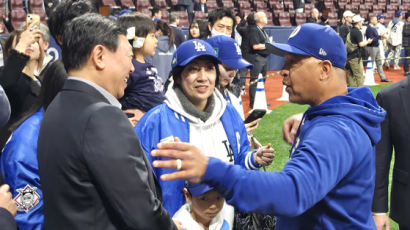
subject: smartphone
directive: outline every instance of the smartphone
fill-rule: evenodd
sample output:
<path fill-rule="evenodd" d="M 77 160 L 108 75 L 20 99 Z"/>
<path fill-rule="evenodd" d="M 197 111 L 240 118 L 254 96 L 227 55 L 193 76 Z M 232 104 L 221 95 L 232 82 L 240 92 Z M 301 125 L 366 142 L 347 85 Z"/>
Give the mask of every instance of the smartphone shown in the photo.
<path fill-rule="evenodd" d="M 256 109 L 254 110 L 253 110 L 251 114 L 245 119 L 244 123 L 249 123 L 259 118 L 261 118 L 266 114 L 266 110 L 260 109 Z"/>
<path fill-rule="evenodd" d="M 131 113 L 125 113 L 129 119 L 130 118 L 131 118 L 135 116 L 135 114 Z"/>
<path fill-rule="evenodd" d="M 31 24 L 33 29 L 39 29 L 40 27 L 40 15 L 36 14 L 27 14 L 26 21 L 26 25 L 27 25 Z"/>

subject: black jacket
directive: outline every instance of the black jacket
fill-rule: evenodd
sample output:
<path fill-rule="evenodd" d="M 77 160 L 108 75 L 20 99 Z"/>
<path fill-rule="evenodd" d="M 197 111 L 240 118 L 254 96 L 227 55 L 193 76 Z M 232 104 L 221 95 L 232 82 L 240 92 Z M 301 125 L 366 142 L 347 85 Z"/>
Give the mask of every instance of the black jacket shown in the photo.
<path fill-rule="evenodd" d="M 410 129 L 410 79 L 406 78 L 390 87 L 386 88 L 379 92 L 376 99 L 380 106 L 386 110 L 386 116 L 384 121 L 381 125 L 381 132 L 382 136 L 380 141 L 376 147 L 376 180 L 372 212 L 388 212 L 388 196 L 389 174 L 390 164 L 392 157 L 392 147 L 395 151 L 395 161 L 393 171 L 392 184 L 392 188 L 390 200 L 390 217 L 401 225 L 410 226 L 410 221 L 409 217 L 410 209 L 410 176 L 410 143 L 409 139 Z"/>
<path fill-rule="evenodd" d="M 26 64 L 29 59 L 29 56 L 19 53 L 12 49 L 10 55 L 7 59 L 4 67 L 2 72 L 0 76 L 0 83 L 6 93 L 9 100 L 11 109 L 11 113 L 10 118 L 7 124 L 0 129 L 0 148 L 2 149 L 11 134 L 9 130 L 10 126 L 21 118 L 31 107 L 38 99 L 40 91 L 41 86 L 39 81 L 35 81 L 31 78 L 22 72 Z"/>
<path fill-rule="evenodd" d="M 54 99 L 45 113 L 40 130 L 38 144 L 38 151 L 39 173 L 43 189 L 44 203 L 44 230 L 71 230 L 96 229 L 101 230 L 144 229 L 176 229 L 166 210 L 162 207 L 160 187 L 132 126 L 127 117 L 120 109 L 110 104 L 105 97 L 94 88 L 83 82 L 72 80 L 67 80 L 62 90 Z"/>
<path fill-rule="evenodd" d="M 17 230 L 17 226 L 15 221 L 14 218 L 9 211 L 3 208 L 0 208 L 0 225 L 2 230 Z"/>
<path fill-rule="evenodd" d="M 403 33 L 402 44 L 403 47 L 409 47 L 410 45 L 410 22 L 405 22 L 403 29 Z"/>
<path fill-rule="evenodd" d="M 185 38 L 185 35 L 183 31 L 179 28 L 173 25 L 170 25 L 171 29 L 173 30 L 174 38 L 175 43 L 176 47 L 180 47 L 178 46 L 186 40 Z"/>
<path fill-rule="evenodd" d="M 200 11 L 204 13 L 208 13 L 208 8 L 206 4 L 204 4 L 204 11 L 202 11 L 201 3 L 199 2 L 195 2 L 194 5 L 194 11 Z"/>

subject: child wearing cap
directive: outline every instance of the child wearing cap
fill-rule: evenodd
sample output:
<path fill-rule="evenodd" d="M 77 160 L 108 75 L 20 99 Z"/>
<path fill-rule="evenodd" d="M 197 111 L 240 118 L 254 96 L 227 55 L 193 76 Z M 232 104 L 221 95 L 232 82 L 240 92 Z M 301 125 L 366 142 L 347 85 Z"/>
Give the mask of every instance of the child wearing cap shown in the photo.
<path fill-rule="evenodd" d="M 159 75 L 156 67 L 145 61 L 144 57 L 154 55 L 156 50 L 157 42 L 155 34 L 156 31 L 154 22 L 148 17 L 140 13 L 135 12 L 133 13 L 127 13 L 118 17 L 118 22 L 125 28 L 127 28 L 127 37 L 133 48 L 134 57 L 132 61 L 134 66 L 134 72 L 130 74 L 124 94 L 119 100 L 125 113 L 129 114 L 131 123 L 135 126 L 138 121 L 142 116 L 146 112 L 157 105 L 161 104 L 164 99 L 163 86 L 163 82 Z"/>
<path fill-rule="evenodd" d="M 183 191 L 186 201 L 186 203 L 177 211 L 173 217 L 174 220 L 180 221 L 184 230 L 203 230 L 207 229 L 212 230 L 227 230 L 232 229 L 234 216 L 234 210 L 232 206 L 226 204 L 225 199 L 216 191 L 211 187 L 205 184 L 193 183 L 186 182 Z"/>

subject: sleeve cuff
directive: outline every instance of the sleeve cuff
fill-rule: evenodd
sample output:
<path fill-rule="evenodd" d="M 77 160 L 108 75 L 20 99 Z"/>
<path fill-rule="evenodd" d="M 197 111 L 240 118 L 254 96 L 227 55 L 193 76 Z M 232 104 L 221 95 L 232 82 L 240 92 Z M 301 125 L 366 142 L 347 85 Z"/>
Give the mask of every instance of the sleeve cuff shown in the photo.
<path fill-rule="evenodd" d="M 387 215 L 387 213 L 376 212 L 372 212 L 373 217 L 374 216 L 378 216 Z"/>
<path fill-rule="evenodd" d="M 259 169 L 261 166 L 259 164 L 258 165 L 254 159 L 254 153 L 258 150 L 254 150 L 250 152 L 249 151 L 245 159 L 245 166 L 248 170 L 252 170 Z"/>

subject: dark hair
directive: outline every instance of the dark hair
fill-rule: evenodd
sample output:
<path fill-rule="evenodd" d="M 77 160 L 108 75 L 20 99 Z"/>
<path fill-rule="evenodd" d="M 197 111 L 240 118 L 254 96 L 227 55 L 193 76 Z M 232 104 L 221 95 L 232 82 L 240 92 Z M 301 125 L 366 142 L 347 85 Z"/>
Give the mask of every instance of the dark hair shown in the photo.
<path fill-rule="evenodd" d="M 13 47 L 12 48 L 13 42 L 13 40 L 16 39 L 16 45 L 19 42 L 20 36 L 22 32 L 23 31 L 17 30 L 15 30 L 11 32 L 5 42 L 4 48 L 6 56 L 5 58 L 9 56 L 10 54 L 10 52 Z"/>
<path fill-rule="evenodd" d="M 95 13 L 88 13 L 78 17 L 73 20 L 67 25 L 63 34 L 62 56 L 63 62 L 67 72 L 73 69 L 79 69 L 86 63 L 90 56 L 93 49 L 96 45 L 102 45 L 114 52 L 118 49 L 118 35 L 126 35 L 126 30 L 117 23 L 116 21 Z"/>
<path fill-rule="evenodd" d="M 405 19 L 407 20 L 408 17 L 410 17 L 410 12 L 408 10 L 405 14 Z"/>
<path fill-rule="evenodd" d="M 194 39 L 191 34 L 190 31 L 191 28 L 193 24 L 197 24 L 199 29 L 200 34 L 198 39 L 206 39 L 208 37 L 209 33 L 208 26 L 207 28 L 208 23 L 207 20 L 195 20 L 189 25 L 188 36 L 189 34 L 188 39 Z"/>
<path fill-rule="evenodd" d="M 161 20 L 158 20 L 155 24 L 155 26 L 156 30 L 160 30 L 162 32 L 163 36 L 168 36 L 169 40 L 168 45 L 170 49 L 174 44 L 174 35 L 173 31 L 167 23 Z"/>
<path fill-rule="evenodd" d="M 152 7 L 151 16 L 153 16 L 157 13 L 161 11 L 160 10 L 158 7 L 154 7 L 153 9 Z"/>
<path fill-rule="evenodd" d="M 209 13 L 208 20 L 208 21 L 210 24 L 211 28 L 212 28 L 215 22 L 223 18 L 224 17 L 228 17 L 232 19 L 233 21 L 233 28 L 235 27 L 236 23 L 235 17 L 234 16 L 232 12 L 229 8 L 221 7 L 223 8 L 218 8 Z M 234 29 L 233 29 L 231 35 L 233 39 L 234 37 Z"/>
<path fill-rule="evenodd" d="M 252 12 L 247 16 L 247 19 L 246 20 L 248 25 L 256 25 L 255 16 L 254 14 L 256 13 Z"/>
<path fill-rule="evenodd" d="M 155 25 L 151 18 L 150 19 L 147 15 L 137 12 L 130 12 L 132 13 L 127 13 L 120 16 L 117 20 L 121 27 L 122 27 L 126 30 L 131 27 L 135 27 L 135 36 L 140 37 L 144 37 L 144 38 L 150 33 L 155 33 L 156 30 Z M 133 52 L 135 53 L 136 49 L 137 48 L 133 48 Z"/>
<path fill-rule="evenodd" d="M 59 42 L 67 24 L 69 22 L 74 18 L 89 12 L 94 12 L 96 11 L 88 0 L 64 0 L 57 4 L 57 5 L 48 16 L 47 23 L 51 34 L 56 41 Z"/>
<path fill-rule="evenodd" d="M 64 66 L 61 60 L 57 60 L 47 66 L 41 74 L 43 78 L 42 86 L 40 92 L 40 94 L 36 101 L 36 103 L 32 105 L 30 109 L 17 121 L 11 125 L 10 130 L 13 131 L 17 128 L 29 117 L 36 112 L 42 107 L 46 110 L 54 98 L 57 94 L 63 87 L 64 83 L 68 76 L 64 68 Z"/>
<path fill-rule="evenodd" d="M 174 86 L 175 88 L 178 84 L 179 85 L 176 80 L 180 78 L 182 73 L 184 69 L 189 63 L 187 65 L 183 66 L 178 66 L 172 69 L 170 73 L 170 76 L 167 81 L 166 85 L 168 86 L 170 77 L 172 76 L 174 82 Z M 220 73 L 218 65 L 219 64 L 215 59 L 211 58 L 208 56 L 200 56 L 200 57 L 193 59 L 191 62 L 197 59 L 202 59 L 211 60 L 214 65 L 216 70 L 216 75 L 215 86 L 216 88 L 219 83 L 219 79 Z M 167 86 L 166 89 L 168 88 Z"/>

